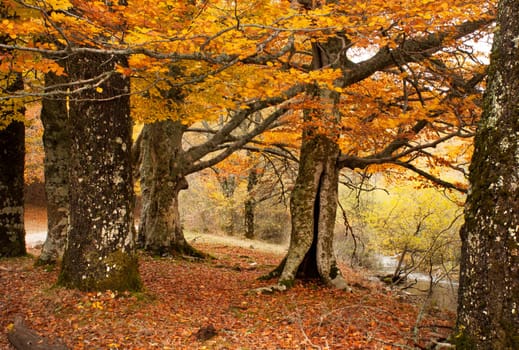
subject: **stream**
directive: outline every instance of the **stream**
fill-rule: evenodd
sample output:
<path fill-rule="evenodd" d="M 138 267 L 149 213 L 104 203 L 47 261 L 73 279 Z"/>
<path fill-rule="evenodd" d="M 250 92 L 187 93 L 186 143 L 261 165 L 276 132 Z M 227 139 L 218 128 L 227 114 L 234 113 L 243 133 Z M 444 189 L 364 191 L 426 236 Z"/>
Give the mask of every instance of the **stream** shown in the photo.
<path fill-rule="evenodd" d="M 432 290 L 432 294 L 428 305 L 452 311 L 456 311 L 457 303 L 457 297 L 458 281 L 445 278 L 440 280 L 434 280 L 435 284 Z M 414 272 L 409 275 L 405 285 L 411 285 L 410 287 L 405 289 L 404 292 L 413 295 L 426 297 L 430 283 L 430 277 L 426 273 Z M 397 258 L 379 255 L 377 256 L 378 266 L 375 270 L 376 275 L 384 275 L 393 274 L 398 263 Z"/>

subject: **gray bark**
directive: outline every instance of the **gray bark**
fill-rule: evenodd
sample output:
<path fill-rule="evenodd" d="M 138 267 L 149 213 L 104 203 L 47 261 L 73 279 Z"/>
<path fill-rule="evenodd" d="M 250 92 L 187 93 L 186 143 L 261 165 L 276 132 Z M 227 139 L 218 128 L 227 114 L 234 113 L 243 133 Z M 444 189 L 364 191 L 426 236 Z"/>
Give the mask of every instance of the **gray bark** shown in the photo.
<path fill-rule="evenodd" d="M 498 14 L 483 114 L 475 140 L 475 148 L 470 170 L 471 189 L 467 199 L 465 211 L 465 223 L 461 230 L 462 248 L 457 326 L 457 331 L 453 338 L 458 349 L 519 349 L 519 149 L 519 2 L 515 0 L 502 0 L 498 7 Z"/>
<path fill-rule="evenodd" d="M 339 153 L 338 145 L 332 140 L 323 135 L 313 136 L 306 135 L 303 141 L 298 175 L 294 189 L 291 195 L 291 213 L 292 229 L 289 248 L 279 280 L 280 285 L 291 286 L 296 278 L 321 278 L 325 283 L 341 288 L 348 288 L 337 266 L 333 246 L 334 229 L 337 204 L 338 178 L 338 169 L 335 164 Z"/>
<path fill-rule="evenodd" d="M 138 173 L 141 179 L 142 195 L 142 210 L 139 228 L 139 244 L 155 254 L 170 254 L 176 252 L 201 257 L 206 256 L 193 248 L 185 241 L 179 219 L 178 196 L 179 191 L 187 187 L 185 176 L 213 166 L 228 157 L 235 151 L 240 149 L 248 142 L 271 126 L 287 110 L 279 109 L 274 111 L 253 130 L 237 139 L 231 136 L 232 132 L 242 124 L 252 114 L 269 107 L 274 106 L 296 95 L 303 90 L 299 85 L 286 91 L 279 97 L 275 97 L 264 100 L 252 102 L 249 109 L 239 111 L 221 128 L 210 137 L 207 141 L 184 150 L 181 146 L 182 136 L 186 128 L 180 123 L 168 120 L 151 124 L 145 126 L 139 142 L 140 146 L 136 147 L 134 154 L 135 161 L 138 165 Z M 157 238 L 152 237 L 157 234 Z"/>
<path fill-rule="evenodd" d="M 0 111 L 0 122 L 6 122 L 10 124 L 6 127 L 0 130 L 0 257 L 9 257 L 26 255 L 25 239 L 24 216 L 24 167 L 25 145 L 25 127 L 24 123 L 15 119 L 23 117 L 24 107 L 18 107 L 13 100 L 5 104 Z M 7 77 L 8 85 L 5 90 L 10 91 L 23 90 L 23 82 L 20 74 L 14 73 Z M 8 79 L 13 79 L 10 83 Z"/>
<path fill-rule="evenodd" d="M 179 122 L 167 120 L 145 125 L 142 132 L 140 143 L 140 166 L 139 171 L 141 182 L 142 208 L 139 230 L 139 240 L 144 249 L 155 255 L 168 255 L 176 252 L 184 254 L 201 255 L 187 243 L 184 236 L 180 220 L 178 197 L 180 191 L 187 188 L 188 184 L 182 172 L 183 167 L 182 146 L 182 137 L 185 127 Z"/>
<path fill-rule="evenodd" d="M 319 278 L 327 284 L 342 289 L 347 289 L 348 287 L 336 263 L 335 253 L 333 248 L 335 219 L 337 210 L 339 168 L 337 163 L 340 151 L 332 130 L 339 118 L 336 108 L 339 98 L 337 93 L 325 89 L 321 89 L 316 86 L 314 91 L 307 92 L 326 107 L 321 110 L 306 111 L 306 121 L 311 123 L 314 118 L 321 118 L 323 123 L 328 123 L 330 134 L 326 135 L 310 126 L 305 127 L 301 149 L 300 162 L 295 187 L 291 196 L 291 209 L 292 227 L 290 245 L 279 281 L 281 285 L 290 286 L 296 277 L 305 278 Z M 350 63 L 345 55 L 345 49 L 348 43 L 346 38 L 338 36 L 331 38 L 325 43 L 313 43 L 313 55 L 312 68 L 316 70 L 323 67 L 346 66 Z"/>
<path fill-rule="evenodd" d="M 83 290 L 138 290 L 141 286 L 134 246 L 135 240 L 133 227 L 133 189 L 131 161 L 132 127 L 129 96 L 130 88 L 129 79 L 113 71 L 116 64 L 125 65 L 126 59 L 102 54 L 79 54 L 69 58 L 69 78 L 76 81 L 91 79 L 109 71 L 113 74 L 100 85 L 101 90 L 87 89 L 70 100 L 71 141 L 70 183 L 70 227 L 58 283 L 67 287 Z"/>
<path fill-rule="evenodd" d="M 38 262 L 40 264 L 52 264 L 62 257 L 66 241 L 68 229 L 69 201 L 69 187 L 70 141 L 70 133 L 68 123 L 68 115 L 65 98 L 58 98 L 53 99 L 48 97 L 43 99 L 42 103 L 41 120 L 44 128 L 43 141 L 45 154 L 44 165 L 48 228 L 46 238 Z M 68 81 L 66 77 L 60 77 L 48 72 L 45 79 L 46 86 L 50 86 Z"/>

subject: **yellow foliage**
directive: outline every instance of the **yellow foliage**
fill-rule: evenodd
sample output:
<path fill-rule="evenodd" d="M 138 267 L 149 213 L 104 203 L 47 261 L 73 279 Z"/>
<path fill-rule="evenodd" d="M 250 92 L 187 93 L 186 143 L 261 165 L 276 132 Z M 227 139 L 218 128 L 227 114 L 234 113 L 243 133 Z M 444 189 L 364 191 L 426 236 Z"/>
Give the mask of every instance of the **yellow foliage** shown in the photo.
<path fill-rule="evenodd" d="M 454 261 L 457 255 L 458 233 L 461 223 L 462 206 L 458 204 L 464 200 L 461 196 L 451 193 L 444 193 L 432 188 L 417 188 L 419 183 L 410 183 L 400 182 L 400 184 L 389 189 L 389 194 L 379 194 L 375 199 L 370 212 L 366 214 L 366 220 L 370 229 L 373 233 L 378 250 L 387 255 L 401 254 L 404 250 L 422 255 L 431 254 L 430 258 L 439 263 L 438 259 L 445 259 L 444 261 Z"/>
<path fill-rule="evenodd" d="M 296 143 L 301 123 L 299 111 L 313 109 L 318 117 L 311 121 L 318 132 L 328 132 L 338 139 L 343 153 L 361 156 L 379 151 L 396 137 L 403 136 L 417 142 L 410 130 L 418 120 L 427 120 L 435 124 L 440 114 L 443 125 L 463 125 L 476 119 L 479 111 L 474 98 L 447 99 L 442 92 L 454 83 L 446 79 L 429 79 L 439 68 L 431 63 L 412 63 L 377 73 L 352 86 L 337 86 L 336 81 L 349 72 L 330 67 L 314 70 L 310 68 L 312 44 L 321 43 L 340 32 L 347 45 L 343 54 L 365 56 L 383 47 L 397 48 L 403 39 L 409 40 L 436 31 L 451 31 L 455 24 L 481 17 L 495 5 L 493 1 L 444 0 L 440 2 L 429 0 L 402 0 L 390 2 L 379 0 L 345 1 L 329 3 L 314 9 L 294 8 L 289 1 L 206 1 L 201 5 L 188 0 L 172 1 L 129 0 L 127 6 L 107 5 L 105 1 L 67 0 L 27 1 L 25 7 L 12 0 L 3 0 L 2 5 L 9 7 L 8 15 L 0 21 L 0 30 L 14 42 L 32 49 L 58 50 L 58 45 L 71 50 L 88 48 L 128 54 L 130 67 L 117 66 L 116 71 L 132 79 L 131 100 L 133 118 L 139 122 L 174 119 L 190 125 L 202 120 L 213 122 L 233 111 L 248 109 L 248 103 L 277 96 L 295 84 L 316 85 L 322 90 L 341 94 L 337 106 L 329 100 L 299 96 L 290 102 L 292 126 L 270 131 L 263 139 L 270 143 L 283 138 Z M 65 74 L 62 67 L 40 52 L 15 50 L 9 55 L 4 53 L 0 65 L 0 72 L 16 71 L 24 72 Z M 433 56 L 448 68 L 456 68 L 462 78 L 469 78 L 477 69 L 462 62 L 464 58 L 452 49 Z M 294 45 L 293 49 L 282 51 L 292 40 Z"/>

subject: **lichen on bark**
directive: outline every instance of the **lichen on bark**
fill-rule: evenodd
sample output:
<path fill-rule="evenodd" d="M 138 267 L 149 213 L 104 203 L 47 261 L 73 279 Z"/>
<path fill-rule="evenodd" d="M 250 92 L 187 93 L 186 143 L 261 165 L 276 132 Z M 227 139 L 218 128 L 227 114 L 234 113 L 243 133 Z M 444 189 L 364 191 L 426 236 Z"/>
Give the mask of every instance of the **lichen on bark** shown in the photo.
<path fill-rule="evenodd" d="M 141 284 L 138 271 L 133 224 L 133 188 L 131 160 L 132 126 L 129 97 L 130 89 L 129 79 L 113 71 L 116 65 L 127 65 L 126 58 L 111 55 L 80 53 L 69 56 L 69 63 L 67 73 L 72 80 L 79 81 L 93 79 L 107 72 L 112 72 L 111 76 L 100 85 L 101 90 L 86 89 L 70 100 L 69 114 L 71 125 L 71 145 L 69 175 L 70 219 L 68 237 L 61 268 L 59 283 L 67 287 L 85 290 L 96 290 L 111 289 L 116 290 L 139 289 Z"/>
<path fill-rule="evenodd" d="M 471 189 L 466 202 L 465 221 L 460 233 L 462 241 L 457 326 L 453 339 L 459 349 L 519 349 L 519 313 L 517 308 L 519 304 L 519 212 L 519 107 L 519 46 L 513 40 L 519 37 L 519 2 L 511 0 L 502 0 L 498 6 L 497 29 L 494 38 L 483 114 L 475 139 L 474 153 L 470 168 L 470 179 Z"/>
<path fill-rule="evenodd" d="M 291 287 L 296 278 L 309 279 L 319 279 L 328 285 L 343 289 L 349 289 L 337 265 L 333 245 L 334 229 L 337 205 L 338 177 L 338 169 L 335 164 L 339 153 L 338 145 L 331 139 L 323 135 L 305 135 L 301 151 L 300 165 L 295 187 L 291 196 L 292 233 L 288 252 L 283 264 L 278 283 L 285 287 Z"/>

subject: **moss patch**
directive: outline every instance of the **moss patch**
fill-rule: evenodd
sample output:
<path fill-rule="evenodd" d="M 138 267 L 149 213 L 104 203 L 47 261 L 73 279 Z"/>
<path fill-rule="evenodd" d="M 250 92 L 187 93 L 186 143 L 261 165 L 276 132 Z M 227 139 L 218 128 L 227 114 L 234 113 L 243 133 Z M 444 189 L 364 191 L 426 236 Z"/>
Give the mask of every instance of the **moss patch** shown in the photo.
<path fill-rule="evenodd" d="M 68 273 L 61 273 L 56 284 L 69 288 L 76 288 L 83 291 L 102 291 L 106 290 L 121 291 L 140 291 L 142 288 L 142 283 L 139 275 L 138 266 L 138 258 L 134 255 L 125 253 L 119 250 L 108 254 L 104 259 L 91 259 L 90 261 L 97 263 L 95 267 L 90 269 L 86 268 L 83 276 L 72 276 Z"/>

